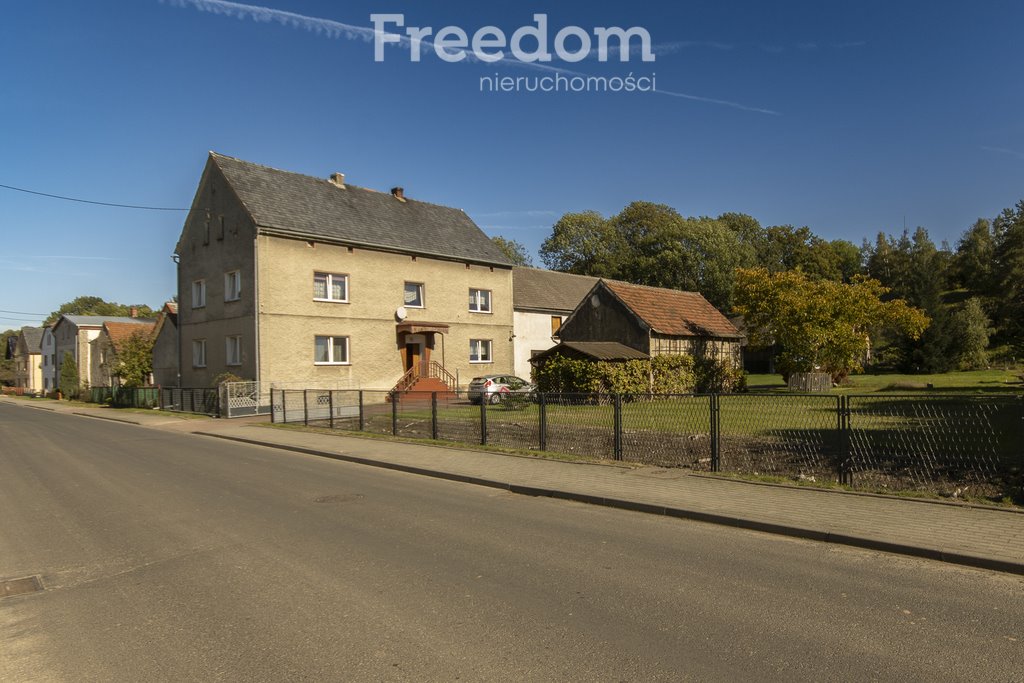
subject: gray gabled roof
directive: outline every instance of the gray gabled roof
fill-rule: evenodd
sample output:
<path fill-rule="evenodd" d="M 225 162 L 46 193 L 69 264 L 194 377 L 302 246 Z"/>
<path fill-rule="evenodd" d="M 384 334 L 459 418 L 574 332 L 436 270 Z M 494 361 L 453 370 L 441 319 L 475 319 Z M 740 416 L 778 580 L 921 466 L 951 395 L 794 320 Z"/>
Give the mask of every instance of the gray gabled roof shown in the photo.
<path fill-rule="evenodd" d="M 41 345 L 43 333 L 43 328 L 26 326 L 21 328 L 21 333 L 24 337 L 26 346 L 30 353 L 41 352 Z"/>
<path fill-rule="evenodd" d="M 65 320 L 79 327 L 83 326 L 102 327 L 103 323 L 110 322 L 149 324 L 154 323 L 155 319 L 136 318 L 120 316 L 93 316 L 71 315 L 62 315 L 58 322 Z"/>
<path fill-rule="evenodd" d="M 534 362 L 555 355 L 583 356 L 594 360 L 605 361 L 619 361 L 638 360 L 650 358 L 647 354 L 617 342 L 596 341 L 580 342 L 563 342 L 534 356 L 530 360 Z"/>
<path fill-rule="evenodd" d="M 389 194 L 346 184 L 344 189 L 325 179 L 280 170 L 211 152 L 210 159 L 223 174 L 258 227 L 262 229 L 309 239 L 317 238 L 360 246 L 503 266 L 512 265 L 501 251 L 462 210 L 406 198 L 404 202 Z"/>
<path fill-rule="evenodd" d="M 566 314 L 571 313 L 596 283 L 599 278 L 525 267 L 514 267 L 513 272 L 513 307 L 517 310 L 530 310 Z"/>

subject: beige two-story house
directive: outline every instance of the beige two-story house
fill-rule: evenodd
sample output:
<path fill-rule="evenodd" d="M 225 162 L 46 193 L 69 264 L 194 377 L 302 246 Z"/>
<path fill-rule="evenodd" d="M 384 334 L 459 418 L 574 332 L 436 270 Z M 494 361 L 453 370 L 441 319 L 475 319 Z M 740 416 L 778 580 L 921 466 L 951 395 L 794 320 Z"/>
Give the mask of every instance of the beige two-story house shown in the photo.
<path fill-rule="evenodd" d="M 44 389 L 41 349 L 41 344 L 44 328 L 26 326 L 21 328 L 17 338 L 13 356 L 15 373 L 14 386 L 22 389 L 28 393 L 42 393 Z"/>
<path fill-rule="evenodd" d="M 328 179 L 287 172 L 211 152 L 177 246 L 181 387 L 207 387 L 224 374 L 295 387 L 387 389 L 411 387 L 423 378 L 465 386 L 474 375 L 511 372 L 513 363 L 512 268 L 503 254 L 463 211 L 406 197 L 401 188 L 380 192 L 348 184 L 340 173 Z"/>

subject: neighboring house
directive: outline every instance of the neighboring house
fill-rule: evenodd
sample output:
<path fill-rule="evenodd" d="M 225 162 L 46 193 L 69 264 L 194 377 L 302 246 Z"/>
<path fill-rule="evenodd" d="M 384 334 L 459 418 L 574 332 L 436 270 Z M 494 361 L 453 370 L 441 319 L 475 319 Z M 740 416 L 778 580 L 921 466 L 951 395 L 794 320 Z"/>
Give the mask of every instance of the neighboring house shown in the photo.
<path fill-rule="evenodd" d="M 108 321 L 103 324 L 98 336 L 90 342 L 90 387 L 115 387 L 121 385 L 121 379 L 117 373 L 119 357 L 128 339 L 134 335 L 139 334 L 149 337 L 153 334 L 156 322 L 124 322 Z M 147 377 L 146 385 L 152 384 L 152 377 Z"/>
<path fill-rule="evenodd" d="M 30 393 L 41 393 L 43 389 L 41 346 L 43 328 L 26 326 L 22 328 L 16 338 L 13 355 L 15 370 L 14 386 Z"/>
<path fill-rule="evenodd" d="M 498 248 L 463 211 L 407 198 L 399 187 L 387 194 L 347 184 L 339 173 L 329 180 L 282 171 L 211 152 L 177 246 L 181 387 L 207 387 L 226 372 L 248 379 L 310 387 L 408 388 L 426 375 L 434 375 L 434 387 L 467 383 L 475 375 L 513 371 L 512 266 Z M 431 389 L 429 381 L 416 388 Z"/>
<path fill-rule="evenodd" d="M 56 345 L 55 338 L 53 334 L 53 325 L 44 327 L 40 347 L 42 359 L 42 364 L 43 390 L 47 393 L 56 390 L 55 359 L 55 351 Z"/>
<path fill-rule="evenodd" d="M 689 355 L 715 358 L 734 368 L 740 367 L 742 335 L 725 316 L 698 293 L 628 284 L 616 281 L 600 280 L 587 294 L 574 311 L 562 324 L 559 335 L 562 342 L 617 342 L 648 355 Z"/>
<path fill-rule="evenodd" d="M 78 370 L 80 386 L 91 385 L 93 381 L 91 376 L 92 362 L 90 342 L 98 337 L 104 324 L 108 322 L 118 322 L 134 324 L 153 324 L 155 320 L 129 317 L 62 315 L 52 328 L 55 341 L 55 357 L 54 374 L 57 388 L 60 388 L 61 369 L 64 361 L 65 353 L 70 352 L 76 363 Z"/>
<path fill-rule="evenodd" d="M 557 344 L 558 331 L 562 323 L 596 284 L 599 278 L 525 267 L 515 267 L 513 271 L 513 286 L 515 374 L 526 379 L 531 376 L 531 358 Z"/>
<path fill-rule="evenodd" d="M 178 346 L 178 329 L 177 320 L 178 304 L 174 302 L 167 302 L 159 313 L 154 331 L 153 360 L 153 383 L 158 386 L 169 387 L 179 387 L 178 364 L 179 357 Z"/>

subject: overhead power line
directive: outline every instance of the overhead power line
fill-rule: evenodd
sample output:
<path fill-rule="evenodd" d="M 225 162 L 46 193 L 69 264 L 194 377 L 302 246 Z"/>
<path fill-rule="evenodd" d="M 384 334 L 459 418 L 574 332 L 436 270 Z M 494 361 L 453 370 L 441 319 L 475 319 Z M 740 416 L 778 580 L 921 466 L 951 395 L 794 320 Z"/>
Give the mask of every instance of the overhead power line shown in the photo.
<path fill-rule="evenodd" d="M 45 316 L 49 314 L 44 313 L 40 313 L 17 311 L 0 309 L 0 313 L 15 314 L 34 316 Z"/>
<path fill-rule="evenodd" d="M 187 208 L 167 207 L 160 207 L 141 205 L 135 205 L 89 200 L 36 191 L 7 185 L 0 184 L 0 188 L 51 198 L 87 204 L 130 209 L 161 211 L 180 211 L 187 212 L 192 210 Z"/>

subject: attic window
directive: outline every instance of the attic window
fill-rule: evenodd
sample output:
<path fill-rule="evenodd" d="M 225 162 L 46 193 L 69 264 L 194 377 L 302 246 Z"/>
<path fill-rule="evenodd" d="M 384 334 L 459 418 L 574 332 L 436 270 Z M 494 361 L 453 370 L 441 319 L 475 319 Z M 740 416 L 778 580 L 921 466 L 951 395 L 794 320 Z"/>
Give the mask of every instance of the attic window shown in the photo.
<path fill-rule="evenodd" d="M 225 238 L 225 218 L 222 214 L 219 218 L 219 232 L 218 241 L 223 241 Z"/>

